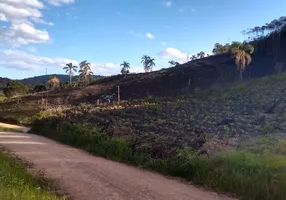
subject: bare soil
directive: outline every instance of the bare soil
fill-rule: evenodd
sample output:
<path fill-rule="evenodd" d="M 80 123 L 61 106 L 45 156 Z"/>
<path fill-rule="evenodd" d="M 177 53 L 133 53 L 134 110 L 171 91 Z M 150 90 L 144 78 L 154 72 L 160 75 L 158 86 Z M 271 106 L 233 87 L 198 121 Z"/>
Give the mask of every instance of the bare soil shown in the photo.
<path fill-rule="evenodd" d="M 46 138 L 35 135 L 20 133 L 4 132 L 0 132 L 0 145 L 13 152 L 19 157 L 25 161 L 32 163 L 35 170 L 44 170 L 45 176 L 57 182 L 60 186 L 61 193 L 69 194 L 69 198 L 79 200 L 129 200 L 133 199 L 140 200 L 171 200 L 175 199 L 182 200 L 229 200 L 233 199 L 223 195 L 219 195 L 213 192 L 198 188 L 192 185 L 175 180 L 144 170 L 90 155 L 80 150 L 63 145 Z"/>

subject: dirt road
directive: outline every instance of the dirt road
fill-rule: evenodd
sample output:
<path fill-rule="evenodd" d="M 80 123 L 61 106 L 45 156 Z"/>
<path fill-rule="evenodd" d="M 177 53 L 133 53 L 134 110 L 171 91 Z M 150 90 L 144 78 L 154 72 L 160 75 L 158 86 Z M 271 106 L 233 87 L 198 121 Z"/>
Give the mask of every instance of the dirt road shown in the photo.
<path fill-rule="evenodd" d="M 182 183 L 178 181 L 169 179 L 157 174 L 118 163 L 101 158 L 92 156 L 80 150 L 59 144 L 46 138 L 34 135 L 22 133 L 8 133 L 0 132 L 0 145 L 13 152 L 21 158 L 32 163 L 37 170 L 44 170 L 47 177 L 58 181 L 61 191 L 70 194 L 71 199 L 80 200 L 157 200 L 229 200 L 233 199 L 215 193 L 199 189 L 194 186 Z"/>

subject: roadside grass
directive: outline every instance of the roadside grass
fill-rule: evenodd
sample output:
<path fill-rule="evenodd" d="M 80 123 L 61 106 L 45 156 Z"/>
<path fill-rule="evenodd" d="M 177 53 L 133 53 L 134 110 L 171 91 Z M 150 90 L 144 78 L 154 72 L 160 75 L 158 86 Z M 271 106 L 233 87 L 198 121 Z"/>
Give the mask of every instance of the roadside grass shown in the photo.
<path fill-rule="evenodd" d="M 86 124 L 81 124 L 74 122 L 68 122 L 58 118 L 43 118 L 35 120 L 34 125 L 33 132 L 53 139 L 62 143 L 70 145 L 87 151 L 96 155 L 150 169 L 168 175 L 181 177 L 196 184 L 212 188 L 218 191 L 230 193 L 242 199 L 249 200 L 269 200 L 286 199 L 286 158 L 279 153 L 286 151 L 285 142 L 283 142 L 271 153 L 261 154 L 257 154 L 246 151 L 235 151 L 222 153 L 211 157 L 202 156 L 198 157 L 192 149 L 188 147 L 179 150 L 176 156 L 166 159 L 155 159 L 143 152 L 136 152 L 128 142 L 122 139 L 113 138 L 97 130 L 94 126 Z"/>
<path fill-rule="evenodd" d="M 13 158 L 6 153 L 3 149 L 0 149 L 0 199 L 3 200 L 60 200 L 64 200 L 64 198 L 57 197 L 57 196 L 47 191 L 52 188 L 47 183 L 40 178 L 34 177 L 27 172 L 24 167 L 23 163 L 17 159 Z"/>

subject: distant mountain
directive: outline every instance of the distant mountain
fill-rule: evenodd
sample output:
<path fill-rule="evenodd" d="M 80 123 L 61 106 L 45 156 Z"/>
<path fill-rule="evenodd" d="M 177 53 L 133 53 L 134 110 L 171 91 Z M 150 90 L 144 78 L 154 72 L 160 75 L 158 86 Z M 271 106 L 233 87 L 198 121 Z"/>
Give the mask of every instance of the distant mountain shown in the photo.
<path fill-rule="evenodd" d="M 28 78 L 23 79 L 21 80 L 17 80 L 19 81 L 23 83 L 23 84 L 30 85 L 42 84 L 46 84 L 48 80 L 51 75 L 41 75 L 43 76 L 39 76 Z M 61 81 L 62 82 L 68 82 L 69 80 L 69 76 L 67 75 L 59 74 L 55 74 Z M 94 75 L 95 80 L 96 79 L 104 76 Z M 76 80 L 78 76 L 74 76 L 72 80 L 74 81 Z"/>
<path fill-rule="evenodd" d="M 2 90 L 10 80 L 11 79 L 5 78 L 0 77 L 0 90 Z"/>
<path fill-rule="evenodd" d="M 29 85 L 46 84 L 48 80 L 51 75 L 41 75 L 43 76 L 39 76 L 28 78 L 16 80 L 23 83 L 24 84 Z M 0 90 L 2 90 L 11 79 L 5 78 L 0 77 Z M 68 82 L 69 80 L 69 76 L 67 75 L 60 74 L 56 74 L 56 75 L 61 81 L 62 82 Z M 104 76 L 94 75 L 94 79 L 100 78 Z M 76 80 L 78 76 L 74 76 L 72 80 Z"/>

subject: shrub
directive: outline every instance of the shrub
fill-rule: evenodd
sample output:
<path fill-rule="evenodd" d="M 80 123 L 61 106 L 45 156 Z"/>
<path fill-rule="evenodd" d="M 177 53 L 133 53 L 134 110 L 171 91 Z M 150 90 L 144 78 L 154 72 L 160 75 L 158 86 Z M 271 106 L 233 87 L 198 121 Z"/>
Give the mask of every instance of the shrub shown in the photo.
<path fill-rule="evenodd" d="M 11 81 L 9 82 L 8 82 L 6 86 L 3 90 L 3 92 L 5 95 L 5 96 L 9 98 L 20 95 L 24 95 L 28 93 L 29 90 L 28 87 L 21 83 L 17 81 Z"/>
<path fill-rule="evenodd" d="M 48 90 L 46 86 L 44 85 L 37 85 L 33 88 L 33 92 L 37 92 L 35 93 L 40 92 L 47 91 Z"/>

